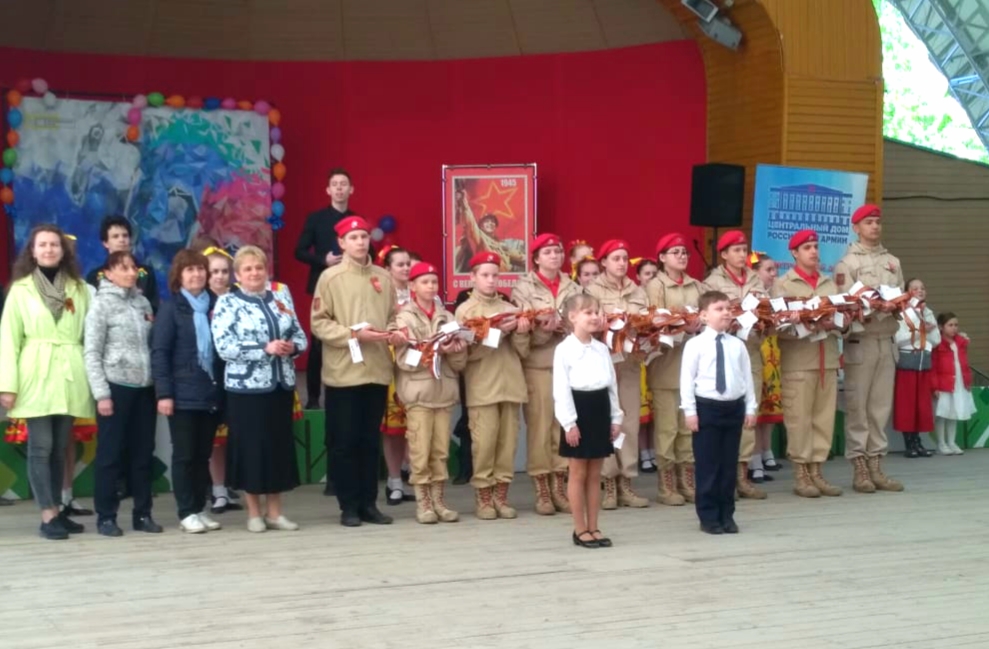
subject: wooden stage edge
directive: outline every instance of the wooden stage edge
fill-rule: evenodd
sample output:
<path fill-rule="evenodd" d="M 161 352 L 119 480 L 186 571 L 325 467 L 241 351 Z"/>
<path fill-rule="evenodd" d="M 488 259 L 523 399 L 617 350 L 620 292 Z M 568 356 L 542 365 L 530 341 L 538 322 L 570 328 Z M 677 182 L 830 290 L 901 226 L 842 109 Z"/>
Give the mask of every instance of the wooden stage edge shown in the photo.
<path fill-rule="evenodd" d="M 519 473 L 510 498 L 521 511 L 518 520 L 483 522 L 473 518 L 471 490 L 452 487 L 450 501 L 463 515 L 459 524 L 416 525 L 412 503 L 382 508 L 397 518 L 393 527 L 340 528 L 335 499 L 323 497 L 320 486 L 305 486 L 286 497 L 286 513 L 303 526 L 300 532 L 248 533 L 243 511 L 217 516 L 226 528 L 202 536 L 179 533 L 172 496 L 164 494 L 155 499 L 155 516 L 167 529 L 158 536 L 129 532 L 129 501 L 119 513 L 126 535 L 118 540 L 97 536 L 90 517 L 84 534 L 56 543 L 37 538 L 37 510 L 28 502 L 0 509 L 0 646 L 11 649 L 302 648 L 608 648 L 745 647 L 946 649 L 989 647 L 989 561 L 985 560 L 989 527 L 989 452 L 973 451 L 963 456 L 911 460 L 890 456 L 887 472 L 906 483 L 906 492 L 863 495 L 850 491 L 851 471 L 844 459 L 828 462 L 825 475 L 847 490 L 842 497 L 804 500 L 792 495 L 789 464 L 768 487 L 768 501 L 738 503 L 739 536 L 710 537 L 700 533 L 691 507 L 604 511 L 600 526 L 615 540 L 614 548 L 589 550 L 571 545 L 569 516 L 539 517 L 532 510 L 532 485 Z M 641 494 L 654 495 L 654 476 L 640 476 L 634 484 Z"/>

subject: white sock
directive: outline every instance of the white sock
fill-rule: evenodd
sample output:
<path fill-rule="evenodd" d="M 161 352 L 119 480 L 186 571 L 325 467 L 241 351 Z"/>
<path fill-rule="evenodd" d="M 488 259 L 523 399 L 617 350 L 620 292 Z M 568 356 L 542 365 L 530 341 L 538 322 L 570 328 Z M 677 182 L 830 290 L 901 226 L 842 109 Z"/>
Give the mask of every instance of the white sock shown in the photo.
<path fill-rule="evenodd" d="M 775 459 L 772 449 L 768 449 L 763 452 L 761 458 L 763 462 L 768 462 Z"/>
<path fill-rule="evenodd" d="M 748 464 L 748 469 L 754 471 L 762 471 L 764 467 L 763 466 L 763 462 L 761 456 L 757 454 L 753 455 Z"/>
<path fill-rule="evenodd" d="M 656 458 L 656 454 L 655 449 L 649 449 L 649 455 L 651 462 L 652 460 L 655 465 Z"/>
<path fill-rule="evenodd" d="M 224 498 L 229 500 L 227 488 L 223 485 L 212 485 L 212 494 L 215 499 Z"/>
<path fill-rule="evenodd" d="M 73 499 L 73 492 L 72 487 L 62 490 L 62 503 L 64 506 L 68 506 L 72 503 Z"/>
<path fill-rule="evenodd" d="M 403 486 L 402 481 L 400 477 L 394 478 L 388 477 L 386 483 L 386 485 L 389 490 L 402 490 Z"/>
<path fill-rule="evenodd" d="M 644 450 L 640 450 L 640 461 L 643 462 L 650 460 L 650 453 L 648 449 L 642 449 Z"/>

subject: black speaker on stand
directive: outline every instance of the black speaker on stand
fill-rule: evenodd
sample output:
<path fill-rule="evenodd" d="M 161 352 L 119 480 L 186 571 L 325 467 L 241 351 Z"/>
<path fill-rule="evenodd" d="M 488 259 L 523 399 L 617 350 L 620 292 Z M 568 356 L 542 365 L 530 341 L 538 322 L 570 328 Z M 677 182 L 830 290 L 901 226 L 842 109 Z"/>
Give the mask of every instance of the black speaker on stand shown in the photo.
<path fill-rule="evenodd" d="M 709 269 L 718 265 L 717 252 L 715 248 L 718 237 L 717 228 L 740 228 L 742 223 L 745 181 L 745 166 L 722 163 L 694 165 L 692 173 L 690 225 L 714 229 L 714 234 L 710 243 L 711 257 Z M 695 239 L 695 247 L 701 250 Z"/>

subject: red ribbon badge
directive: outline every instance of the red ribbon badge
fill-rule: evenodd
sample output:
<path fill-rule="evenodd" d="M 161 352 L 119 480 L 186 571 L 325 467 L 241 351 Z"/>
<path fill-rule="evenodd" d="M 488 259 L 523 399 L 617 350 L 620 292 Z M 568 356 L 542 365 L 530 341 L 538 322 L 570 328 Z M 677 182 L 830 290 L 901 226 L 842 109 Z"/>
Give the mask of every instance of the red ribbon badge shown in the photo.
<path fill-rule="evenodd" d="M 73 314 L 75 313 L 75 307 L 72 298 L 66 298 L 64 305 L 66 310 Z"/>
<path fill-rule="evenodd" d="M 373 287 L 378 293 L 382 293 L 382 288 L 380 280 L 376 277 L 372 277 L 370 281 Z"/>

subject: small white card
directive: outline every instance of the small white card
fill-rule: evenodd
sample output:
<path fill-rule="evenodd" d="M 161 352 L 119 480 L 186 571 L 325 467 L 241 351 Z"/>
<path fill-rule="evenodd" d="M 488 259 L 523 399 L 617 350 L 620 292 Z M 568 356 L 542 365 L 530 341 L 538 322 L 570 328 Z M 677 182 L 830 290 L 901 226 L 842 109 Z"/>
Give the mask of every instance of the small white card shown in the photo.
<path fill-rule="evenodd" d="M 828 333 L 825 331 L 817 331 L 811 335 L 808 339 L 809 341 L 816 342 L 824 340 L 828 337 Z"/>
<path fill-rule="evenodd" d="M 847 291 L 851 294 L 856 294 L 866 286 L 862 282 L 858 281 Z"/>
<path fill-rule="evenodd" d="M 612 362 L 616 364 L 625 361 L 625 356 L 621 353 L 612 353 L 611 358 Z"/>
<path fill-rule="evenodd" d="M 450 334 L 458 332 L 460 329 L 460 324 L 455 321 L 451 321 L 440 328 L 439 332 L 443 334 Z"/>
<path fill-rule="evenodd" d="M 787 306 L 787 310 L 794 311 L 799 311 L 804 309 L 804 301 L 795 300 L 788 303 Z"/>
<path fill-rule="evenodd" d="M 634 341 L 630 339 L 626 338 L 623 344 L 623 352 L 630 355 L 634 350 Z"/>
<path fill-rule="evenodd" d="M 741 308 L 745 311 L 751 311 L 757 308 L 761 300 L 754 294 L 750 293 L 741 301 Z"/>
<path fill-rule="evenodd" d="M 920 301 L 915 297 L 912 297 L 909 303 L 910 307 L 911 307 L 915 309 L 920 305 Z"/>
<path fill-rule="evenodd" d="M 849 302 L 845 299 L 846 295 L 844 294 L 837 294 L 829 297 L 830 301 L 833 305 L 843 305 Z"/>
<path fill-rule="evenodd" d="M 614 332 L 609 330 L 605 333 L 605 345 L 610 349 L 612 348 L 614 340 Z"/>
<path fill-rule="evenodd" d="M 677 344 L 681 344 L 683 341 L 686 335 L 686 333 L 681 331 L 673 336 L 674 343 Z"/>
<path fill-rule="evenodd" d="M 675 345 L 675 338 L 669 335 L 661 334 L 659 337 L 659 341 L 661 345 L 664 345 L 671 348 Z"/>
<path fill-rule="evenodd" d="M 432 372 L 435 379 L 441 379 L 441 355 L 437 353 L 433 356 L 432 365 Z"/>
<path fill-rule="evenodd" d="M 350 328 L 351 330 L 356 332 L 369 327 L 371 325 L 370 324 L 366 322 L 362 322 L 351 326 Z"/>
<path fill-rule="evenodd" d="M 903 295 L 903 292 L 897 287 L 893 286 L 881 285 L 879 289 L 880 296 L 886 301 L 890 301 Z"/>
<path fill-rule="evenodd" d="M 795 326 L 795 330 L 797 334 L 798 338 L 804 338 L 809 337 L 811 333 L 809 329 L 802 323 L 796 323 Z"/>
<path fill-rule="evenodd" d="M 502 331 L 496 327 L 490 327 L 487 335 L 481 345 L 491 348 L 498 348 L 501 340 Z"/>
<path fill-rule="evenodd" d="M 752 330 L 750 326 L 749 328 L 743 328 L 739 330 L 735 333 L 736 337 L 744 341 L 747 341 L 750 334 Z"/>
<path fill-rule="evenodd" d="M 833 317 L 833 321 L 835 326 L 840 329 L 844 329 L 845 325 L 845 315 L 840 312 L 835 312 Z"/>
<path fill-rule="evenodd" d="M 642 340 L 640 344 L 640 350 L 645 353 L 650 353 L 653 349 L 653 345 L 651 341 L 647 338 Z"/>
<path fill-rule="evenodd" d="M 775 313 L 776 312 L 781 312 L 787 310 L 787 305 L 784 297 L 780 297 L 771 299 L 770 303 Z"/>
<path fill-rule="evenodd" d="M 420 365 L 422 357 L 422 352 L 414 348 L 410 347 L 405 355 L 404 362 L 408 367 L 417 367 Z"/>
<path fill-rule="evenodd" d="M 621 449 L 624 443 L 626 435 L 622 432 L 617 436 L 613 442 L 613 446 L 617 449 Z"/>
<path fill-rule="evenodd" d="M 467 344 L 471 344 L 475 341 L 476 336 L 473 330 L 467 329 L 462 329 L 457 332 L 457 336 L 464 340 Z"/>
<path fill-rule="evenodd" d="M 359 342 L 355 337 L 348 340 L 348 344 L 353 364 L 363 363 L 363 357 Z"/>
<path fill-rule="evenodd" d="M 758 317 L 751 311 L 746 311 L 736 318 L 742 329 L 751 329 L 758 321 Z"/>
<path fill-rule="evenodd" d="M 820 296 L 815 296 L 808 300 L 804 304 L 804 308 L 810 310 L 814 310 L 820 307 L 821 301 Z"/>
<path fill-rule="evenodd" d="M 612 331 L 619 331 L 624 328 L 625 324 L 624 319 L 616 319 L 610 323 L 609 328 Z"/>

